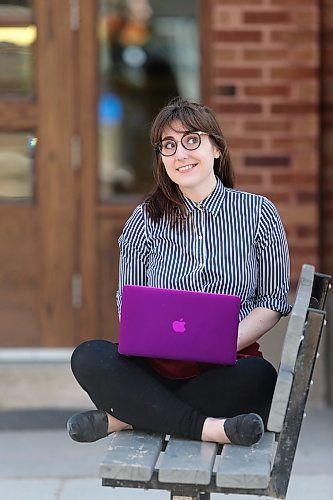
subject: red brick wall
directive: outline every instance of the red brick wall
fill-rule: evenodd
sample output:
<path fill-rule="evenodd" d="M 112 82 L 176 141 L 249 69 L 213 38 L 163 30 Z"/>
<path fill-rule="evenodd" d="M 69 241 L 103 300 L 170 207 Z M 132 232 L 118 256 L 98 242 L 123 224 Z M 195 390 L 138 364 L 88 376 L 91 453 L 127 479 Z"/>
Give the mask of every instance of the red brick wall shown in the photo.
<path fill-rule="evenodd" d="M 321 75 L 322 85 L 322 91 L 321 114 L 322 118 L 321 169 L 321 259 L 323 271 L 333 275 L 333 0 L 322 0 L 322 71 Z"/>
<path fill-rule="evenodd" d="M 320 27 L 319 0 L 208 0 L 203 0 L 205 15 L 210 17 L 204 23 L 203 60 L 203 98 L 216 112 L 228 141 L 236 172 L 237 188 L 266 195 L 277 205 L 286 229 L 291 252 L 292 276 L 293 283 L 297 280 L 301 264 L 305 262 L 320 266 L 319 227 L 319 141 L 320 119 L 319 113 L 320 93 L 319 77 L 320 57 L 319 34 Z M 331 90 L 332 107 L 330 134 L 333 134 L 333 90 Z M 333 203 L 325 208 L 333 213 Z M 333 140 L 330 145 L 333 161 Z M 329 241 L 333 248 L 333 236 Z"/>

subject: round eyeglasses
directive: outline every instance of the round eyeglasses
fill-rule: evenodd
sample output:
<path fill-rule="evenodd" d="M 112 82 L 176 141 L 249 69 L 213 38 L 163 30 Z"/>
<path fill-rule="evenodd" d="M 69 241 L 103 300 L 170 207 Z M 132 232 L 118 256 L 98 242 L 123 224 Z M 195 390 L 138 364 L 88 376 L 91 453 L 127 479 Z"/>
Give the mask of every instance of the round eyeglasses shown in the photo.
<path fill-rule="evenodd" d="M 177 141 L 172 138 L 165 138 L 154 147 L 164 156 L 171 156 L 175 154 L 177 149 L 178 143 L 180 142 L 186 150 L 196 150 L 201 144 L 201 135 L 209 135 L 208 133 L 199 131 L 194 132 L 185 132 L 180 141 Z"/>

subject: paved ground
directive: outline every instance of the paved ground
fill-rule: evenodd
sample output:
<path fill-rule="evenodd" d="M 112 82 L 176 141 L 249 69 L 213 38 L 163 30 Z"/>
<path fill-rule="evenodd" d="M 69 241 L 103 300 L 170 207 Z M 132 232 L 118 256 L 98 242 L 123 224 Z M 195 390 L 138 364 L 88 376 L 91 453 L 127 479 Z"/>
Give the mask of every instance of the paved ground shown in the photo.
<path fill-rule="evenodd" d="M 115 489 L 102 487 L 98 475 L 98 465 L 107 447 L 108 438 L 91 444 L 81 444 L 71 441 L 64 429 L 52 429 L 39 430 L 0 430 L 0 498 L 11 500 L 120 500 L 169 499 L 168 492 Z M 333 408 L 320 410 L 311 410 L 304 421 L 287 500 L 332 500 L 333 480 Z M 228 498 L 236 500 L 255 497 L 229 496 Z M 225 495 L 212 495 L 212 500 L 222 499 Z M 26 423 L 34 414 L 30 413 Z"/>

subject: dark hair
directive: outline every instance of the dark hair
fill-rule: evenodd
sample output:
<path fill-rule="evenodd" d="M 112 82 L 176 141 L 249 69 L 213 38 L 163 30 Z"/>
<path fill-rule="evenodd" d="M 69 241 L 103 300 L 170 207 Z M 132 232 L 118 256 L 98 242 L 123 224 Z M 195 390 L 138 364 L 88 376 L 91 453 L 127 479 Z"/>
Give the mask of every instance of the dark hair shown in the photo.
<path fill-rule="evenodd" d="M 215 174 L 223 183 L 227 187 L 233 187 L 234 176 L 228 148 L 220 127 L 213 112 L 209 107 L 184 99 L 177 98 L 170 101 L 157 115 L 152 124 L 150 138 L 154 148 L 153 173 L 156 184 L 154 188 L 147 196 L 145 202 L 149 216 L 156 222 L 166 214 L 174 223 L 186 216 L 187 212 L 181 192 L 177 184 L 172 181 L 167 174 L 164 166 L 162 157 L 156 145 L 161 141 L 164 129 L 175 121 L 180 121 L 187 131 L 199 131 L 206 132 L 211 140 L 220 151 L 220 157 L 214 160 L 214 170 Z"/>

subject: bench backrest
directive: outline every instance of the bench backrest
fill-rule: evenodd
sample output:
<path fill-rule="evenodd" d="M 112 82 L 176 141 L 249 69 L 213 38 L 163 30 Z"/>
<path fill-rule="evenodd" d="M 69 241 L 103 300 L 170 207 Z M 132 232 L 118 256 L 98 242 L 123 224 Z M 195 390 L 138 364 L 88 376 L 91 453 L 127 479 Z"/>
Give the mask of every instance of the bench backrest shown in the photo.
<path fill-rule="evenodd" d="M 278 438 L 278 443 L 274 460 L 269 487 L 270 496 L 284 499 L 286 495 L 304 412 L 319 346 L 322 331 L 325 320 L 325 313 L 324 309 L 328 290 L 330 286 L 330 276 L 314 273 L 311 294 L 309 302 L 311 307 L 307 308 L 305 320 L 301 329 L 297 331 L 297 337 L 300 337 L 295 364 L 290 355 L 282 356 L 276 388 L 270 414 L 269 428 L 275 431 Z M 290 345 L 293 349 L 293 343 L 289 344 L 289 339 L 286 339 L 286 350 Z M 302 289 L 302 274 L 301 276 L 298 294 Z M 294 305 L 299 302 L 297 297 Z M 307 281 L 304 286 L 309 287 Z"/>
<path fill-rule="evenodd" d="M 310 265 L 304 264 L 299 279 L 296 295 L 295 302 L 291 312 L 284 341 L 277 381 L 273 397 L 267 427 L 269 431 L 280 432 L 282 428 L 290 393 L 297 356 L 303 333 L 304 326 L 312 292 L 315 271 L 314 266 Z"/>
<path fill-rule="evenodd" d="M 273 397 L 267 428 L 272 431 L 277 432 L 281 432 L 285 416 L 295 372 L 295 366 L 301 342 L 304 337 L 304 329 L 307 323 L 308 312 L 308 308 L 320 310 L 324 309 L 328 291 L 331 285 L 330 283 L 331 277 L 325 274 L 315 273 L 314 266 L 306 264 L 304 264 L 300 276 L 295 301 L 288 324 L 282 352 L 277 381 Z"/>

